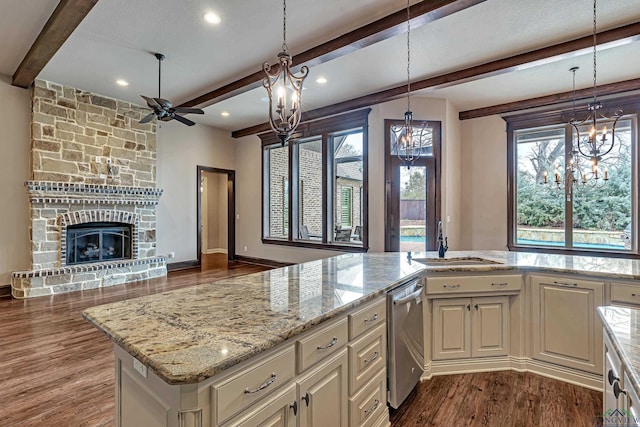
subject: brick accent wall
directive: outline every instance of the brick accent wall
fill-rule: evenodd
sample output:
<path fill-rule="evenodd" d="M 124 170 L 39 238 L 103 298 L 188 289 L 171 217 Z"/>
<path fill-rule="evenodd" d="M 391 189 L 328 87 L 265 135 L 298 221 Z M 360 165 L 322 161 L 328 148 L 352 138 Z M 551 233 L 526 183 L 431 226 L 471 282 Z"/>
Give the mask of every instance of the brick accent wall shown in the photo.
<path fill-rule="evenodd" d="M 143 124 L 137 123 L 147 111 L 133 104 L 45 81 L 37 80 L 33 91 L 32 106 L 32 180 L 45 181 L 119 185 L 141 187 L 156 187 L 156 126 L 154 122 Z"/>

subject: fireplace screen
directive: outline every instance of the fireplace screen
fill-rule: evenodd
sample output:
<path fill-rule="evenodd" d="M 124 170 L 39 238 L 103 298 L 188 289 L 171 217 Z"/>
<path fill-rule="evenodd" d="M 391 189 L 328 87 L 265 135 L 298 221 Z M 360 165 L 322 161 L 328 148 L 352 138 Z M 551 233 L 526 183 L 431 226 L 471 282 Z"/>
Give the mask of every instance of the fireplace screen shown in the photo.
<path fill-rule="evenodd" d="M 131 259 L 131 226 L 127 224 L 103 222 L 92 222 L 67 227 L 67 264 L 75 264 L 115 260 L 126 259 Z"/>

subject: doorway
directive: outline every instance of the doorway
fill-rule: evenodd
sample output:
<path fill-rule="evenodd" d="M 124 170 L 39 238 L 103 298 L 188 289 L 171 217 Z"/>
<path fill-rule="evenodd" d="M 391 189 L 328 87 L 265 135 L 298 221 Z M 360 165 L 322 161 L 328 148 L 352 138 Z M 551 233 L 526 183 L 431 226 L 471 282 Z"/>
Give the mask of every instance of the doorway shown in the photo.
<path fill-rule="evenodd" d="M 201 166 L 197 166 L 197 255 L 198 265 L 202 265 L 203 256 L 213 256 L 230 260 L 235 260 L 235 171 Z"/>
<path fill-rule="evenodd" d="M 423 137 L 423 148 L 409 168 L 398 156 L 395 147 L 400 128 L 405 122 L 401 120 L 385 120 L 385 181 L 386 185 L 385 196 L 385 251 L 415 252 L 420 251 L 435 250 L 437 241 L 437 224 L 440 219 L 441 194 L 440 186 L 441 121 L 414 121 L 414 138 Z M 423 132 L 416 134 L 421 127 Z"/>

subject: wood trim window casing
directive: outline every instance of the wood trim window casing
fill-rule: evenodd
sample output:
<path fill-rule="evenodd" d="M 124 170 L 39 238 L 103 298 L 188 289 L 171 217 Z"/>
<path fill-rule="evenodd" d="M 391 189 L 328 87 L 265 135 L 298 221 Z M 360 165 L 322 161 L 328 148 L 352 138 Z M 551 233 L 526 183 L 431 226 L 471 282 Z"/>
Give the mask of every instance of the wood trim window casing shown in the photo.
<path fill-rule="evenodd" d="M 291 139 L 293 143 L 288 144 L 289 204 L 288 215 L 289 225 L 288 236 L 282 239 L 272 238 L 267 235 L 269 228 L 269 216 L 267 212 L 269 208 L 269 183 L 266 178 L 266 173 L 269 167 L 268 159 L 265 155 L 265 149 L 281 145 L 279 139 L 271 132 L 259 135 L 262 147 L 262 222 L 261 232 L 263 244 L 269 244 L 341 251 L 346 252 L 366 252 L 368 247 L 368 115 L 371 109 L 367 108 L 348 113 L 307 122 L 301 123 Z M 334 204 L 335 188 L 332 188 L 332 197 L 330 198 L 327 189 L 331 188 L 333 182 L 330 175 L 333 168 L 333 157 L 330 153 L 335 154 L 331 136 L 351 130 L 361 130 L 363 137 L 363 151 L 362 155 L 363 167 L 363 175 L 362 198 L 360 202 L 362 207 L 362 245 L 342 244 L 332 241 L 333 230 L 328 229 L 333 222 L 328 216 L 334 214 Z M 304 241 L 299 239 L 298 208 L 299 188 L 298 184 L 297 141 L 320 136 L 322 140 L 322 223 L 323 237 L 321 242 Z"/>
<path fill-rule="evenodd" d="M 565 135 L 566 147 L 570 146 L 572 137 L 571 128 L 568 124 L 569 120 L 575 115 L 571 106 L 564 104 L 555 105 L 546 110 L 525 113 L 503 117 L 506 123 L 507 141 L 507 213 L 508 217 L 507 238 L 507 246 L 510 251 L 520 251 L 574 255 L 599 256 L 640 259 L 640 222 L 638 218 L 640 198 L 640 186 L 638 182 L 640 175 L 640 144 L 638 132 L 638 124 L 640 120 L 640 96 L 636 95 L 607 98 L 603 105 L 602 114 L 610 116 L 618 109 L 623 109 L 626 118 L 631 120 L 632 124 L 632 204 L 631 210 L 632 224 L 632 240 L 636 245 L 629 251 L 624 251 L 578 248 L 520 245 L 516 244 L 517 228 L 517 176 L 517 156 L 515 135 L 516 131 L 544 126 L 565 125 Z M 569 221 L 565 221 L 565 233 L 566 245 L 572 245 L 572 225 Z M 565 200 L 565 216 L 572 217 L 572 203 Z M 576 111 L 586 111 L 586 103 L 578 102 Z"/>

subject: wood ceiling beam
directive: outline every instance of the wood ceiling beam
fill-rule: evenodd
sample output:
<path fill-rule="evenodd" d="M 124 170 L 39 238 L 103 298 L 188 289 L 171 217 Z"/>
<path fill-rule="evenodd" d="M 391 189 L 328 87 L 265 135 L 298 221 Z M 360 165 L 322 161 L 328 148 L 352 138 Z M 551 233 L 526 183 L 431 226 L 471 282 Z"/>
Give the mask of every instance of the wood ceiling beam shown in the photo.
<path fill-rule="evenodd" d="M 392 14 L 296 55 L 292 57 L 294 67 L 305 65 L 311 67 L 332 60 L 402 33 L 406 32 L 406 8 Z M 420 2 L 410 6 L 411 22 L 411 27 L 416 28 L 481 3 L 487 0 L 431 0 Z M 185 102 L 179 106 L 191 107 L 198 106 L 202 108 L 251 90 L 261 85 L 265 74 L 261 70 Z M 278 69 L 278 63 L 271 65 L 274 72 Z"/>
<path fill-rule="evenodd" d="M 99 0 L 60 0 L 59 4 L 51 15 L 15 72 L 12 78 L 12 85 L 24 88 L 28 88 L 46 65 Z"/>
<path fill-rule="evenodd" d="M 496 105 L 470 110 L 459 112 L 459 119 L 464 120 L 512 112 L 534 108 L 545 107 L 564 102 L 569 102 L 573 100 L 573 91 L 570 91 L 562 93 L 556 94 Z M 636 90 L 640 90 L 640 78 L 597 86 L 597 93 L 598 97 L 606 96 L 624 93 Z M 593 88 L 591 87 L 575 91 L 575 99 L 578 101 L 588 99 L 593 97 Z"/>
<path fill-rule="evenodd" d="M 430 89 L 435 90 L 510 72 L 544 63 L 559 61 L 580 54 L 586 49 L 593 49 L 593 34 L 584 37 L 482 64 L 411 83 L 411 91 Z M 317 118 L 340 113 L 389 101 L 406 95 L 407 88 L 406 84 L 389 89 L 328 106 L 323 107 L 303 113 L 301 121 L 313 120 Z M 631 24 L 598 33 L 597 38 L 599 46 L 610 43 L 622 44 L 640 40 L 640 21 Z M 270 129 L 268 122 L 231 132 L 233 137 L 237 138 L 266 131 Z"/>

